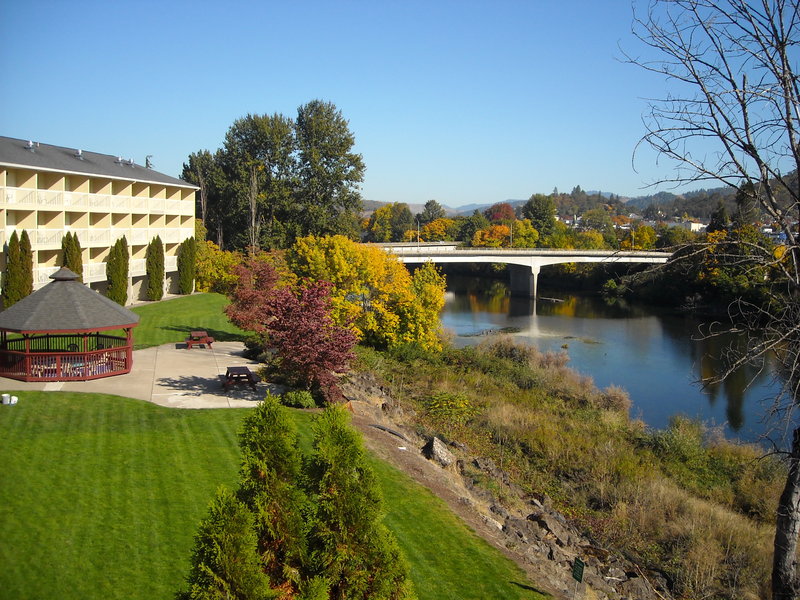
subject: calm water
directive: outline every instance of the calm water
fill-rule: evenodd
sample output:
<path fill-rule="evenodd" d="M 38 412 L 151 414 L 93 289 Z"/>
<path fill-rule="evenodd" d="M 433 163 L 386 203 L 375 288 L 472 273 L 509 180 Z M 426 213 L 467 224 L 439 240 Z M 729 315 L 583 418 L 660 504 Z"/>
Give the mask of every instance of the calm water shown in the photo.
<path fill-rule="evenodd" d="M 779 388 L 770 369 L 747 368 L 728 379 L 724 385 L 705 389 L 697 382 L 716 373 L 723 363 L 724 349 L 737 339 L 727 335 L 702 340 L 701 325 L 693 319 L 666 314 L 650 307 L 606 303 L 602 298 L 570 295 L 544 290 L 535 304 L 530 300 L 510 297 L 505 282 L 452 276 L 448 278 L 448 294 L 442 320 L 444 327 L 456 335 L 454 343 L 459 346 L 481 342 L 487 332 L 511 328 L 511 335 L 544 351 L 567 351 L 572 368 L 593 378 L 598 387 L 617 385 L 627 389 L 632 401 L 631 415 L 656 428 L 666 428 L 672 415 L 683 414 L 723 428 L 727 436 L 755 442 L 769 427 L 761 421 L 766 407 Z"/>

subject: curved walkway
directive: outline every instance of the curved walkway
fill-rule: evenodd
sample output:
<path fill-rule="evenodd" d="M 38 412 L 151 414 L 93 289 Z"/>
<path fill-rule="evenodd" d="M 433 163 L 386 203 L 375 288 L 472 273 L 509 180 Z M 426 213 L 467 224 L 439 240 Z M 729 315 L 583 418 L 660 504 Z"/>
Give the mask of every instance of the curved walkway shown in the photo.
<path fill-rule="evenodd" d="M 237 385 L 225 390 L 220 382 L 219 375 L 224 375 L 228 366 L 248 366 L 255 371 L 259 363 L 243 358 L 244 345 L 240 342 L 215 342 L 212 348 L 196 347 L 187 351 L 185 343 L 175 343 L 134 351 L 133 368 L 130 374 L 80 382 L 27 383 L 0 377 L 0 390 L 18 393 L 20 402 L 24 402 L 24 392 L 29 390 L 78 392 L 111 394 L 148 401 L 165 407 L 182 408 L 217 408 L 250 407 L 263 398 L 268 390 L 278 393 L 281 389 L 277 385 L 264 382 L 257 383 L 255 391 L 248 386 Z"/>

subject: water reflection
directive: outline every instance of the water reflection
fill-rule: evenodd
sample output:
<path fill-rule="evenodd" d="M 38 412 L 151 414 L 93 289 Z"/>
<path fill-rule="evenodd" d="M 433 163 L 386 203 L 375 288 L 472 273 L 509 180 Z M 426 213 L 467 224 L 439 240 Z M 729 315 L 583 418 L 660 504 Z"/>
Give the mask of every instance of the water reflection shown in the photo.
<path fill-rule="evenodd" d="M 726 352 L 734 343 L 741 351 L 747 339 L 727 332 L 712 336 L 703 335 L 700 323 L 692 319 L 662 313 L 650 307 L 620 302 L 606 302 L 599 298 L 541 291 L 538 301 L 510 296 L 505 281 L 450 277 L 448 283 L 450 291 L 442 317 L 443 326 L 455 332 L 458 345 L 478 343 L 487 332 L 504 330 L 545 351 L 567 349 L 572 367 L 593 377 L 598 386 L 619 385 L 627 389 L 633 402 L 632 415 L 655 427 L 666 427 L 672 415 L 680 413 L 717 425 L 724 425 L 726 434 L 754 442 L 763 432 L 761 400 L 775 396 L 778 386 L 773 380 L 773 363 L 746 365 L 720 383 L 710 383 L 730 365 Z"/>

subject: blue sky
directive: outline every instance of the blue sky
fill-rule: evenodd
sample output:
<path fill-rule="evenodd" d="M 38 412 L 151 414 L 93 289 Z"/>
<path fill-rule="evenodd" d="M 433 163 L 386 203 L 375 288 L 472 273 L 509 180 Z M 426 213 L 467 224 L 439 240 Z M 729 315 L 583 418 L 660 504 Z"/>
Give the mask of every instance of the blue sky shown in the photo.
<path fill-rule="evenodd" d="M 367 168 L 361 194 L 365 199 L 414 203 L 434 199 L 451 206 L 526 198 L 535 192 L 568 191 L 575 186 L 633 196 L 656 191 L 643 187 L 669 171 L 646 152 L 632 165 L 633 150 L 643 131 L 641 116 L 646 109 L 645 98 L 664 94 L 664 81 L 622 61 L 619 46 L 636 51 L 640 49 L 630 33 L 632 7 L 626 0 L 494 1 L 189 2 L 9 0 L 0 4 L 0 65 L 4 80 L 0 106 L 0 135 L 130 157 L 141 163 L 152 153 L 155 169 L 177 177 L 190 152 L 219 147 L 231 122 L 248 113 L 280 113 L 294 117 L 299 106 L 316 98 L 334 102 L 348 121 Z"/>

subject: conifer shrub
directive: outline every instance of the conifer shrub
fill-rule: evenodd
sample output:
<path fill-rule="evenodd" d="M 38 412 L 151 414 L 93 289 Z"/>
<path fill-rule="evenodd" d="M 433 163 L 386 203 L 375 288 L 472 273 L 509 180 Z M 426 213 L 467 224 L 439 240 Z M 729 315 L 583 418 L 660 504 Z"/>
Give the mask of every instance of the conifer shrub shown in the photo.
<path fill-rule="evenodd" d="M 148 245 L 146 252 L 146 271 L 148 279 L 147 295 L 147 299 L 153 301 L 159 300 L 163 297 L 165 265 L 164 262 L 164 248 L 160 236 L 156 236 Z"/>
<path fill-rule="evenodd" d="M 19 238 L 16 231 L 13 231 L 7 244 L 6 251 L 6 268 L 3 273 L 2 292 L 3 308 L 8 308 L 24 297 L 22 293 L 22 269 Z"/>
<path fill-rule="evenodd" d="M 20 239 L 20 260 L 21 266 L 20 270 L 21 282 L 21 293 L 23 298 L 31 294 L 33 290 L 33 282 L 34 278 L 33 271 L 33 254 L 32 247 L 27 230 L 23 230 Z"/>
<path fill-rule="evenodd" d="M 68 231 L 62 238 L 62 265 L 78 275 L 78 280 L 83 281 L 82 277 L 83 273 L 82 252 L 77 234 Z"/>
<path fill-rule="evenodd" d="M 179 247 L 177 261 L 179 284 L 179 293 L 186 295 L 191 294 L 194 290 L 194 282 L 196 275 L 196 262 L 197 246 L 194 238 L 187 238 Z"/>
<path fill-rule="evenodd" d="M 124 236 L 115 242 L 110 251 L 106 264 L 107 288 L 106 296 L 124 307 L 127 302 L 128 292 L 129 256 L 127 242 Z"/>
<path fill-rule="evenodd" d="M 413 600 L 408 574 L 408 568 L 392 533 L 382 524 L 381 495 L 374 475 L 368 465 L 360 436 L 349 424 L 348 415 L 341 407 L 329 407 L 315 420 L 313 449 L 308 461 L 302 459 L 295 425 L 277 397 L 270 394 L 245 418 L 239 440 L 243 455 L 239 488 L 235 494 L 219 491 L 197 534 L 188 582 L 189 590 L 178 595 L 182 600 L 214 598 L 301 598 L 305 600 Z"/>

